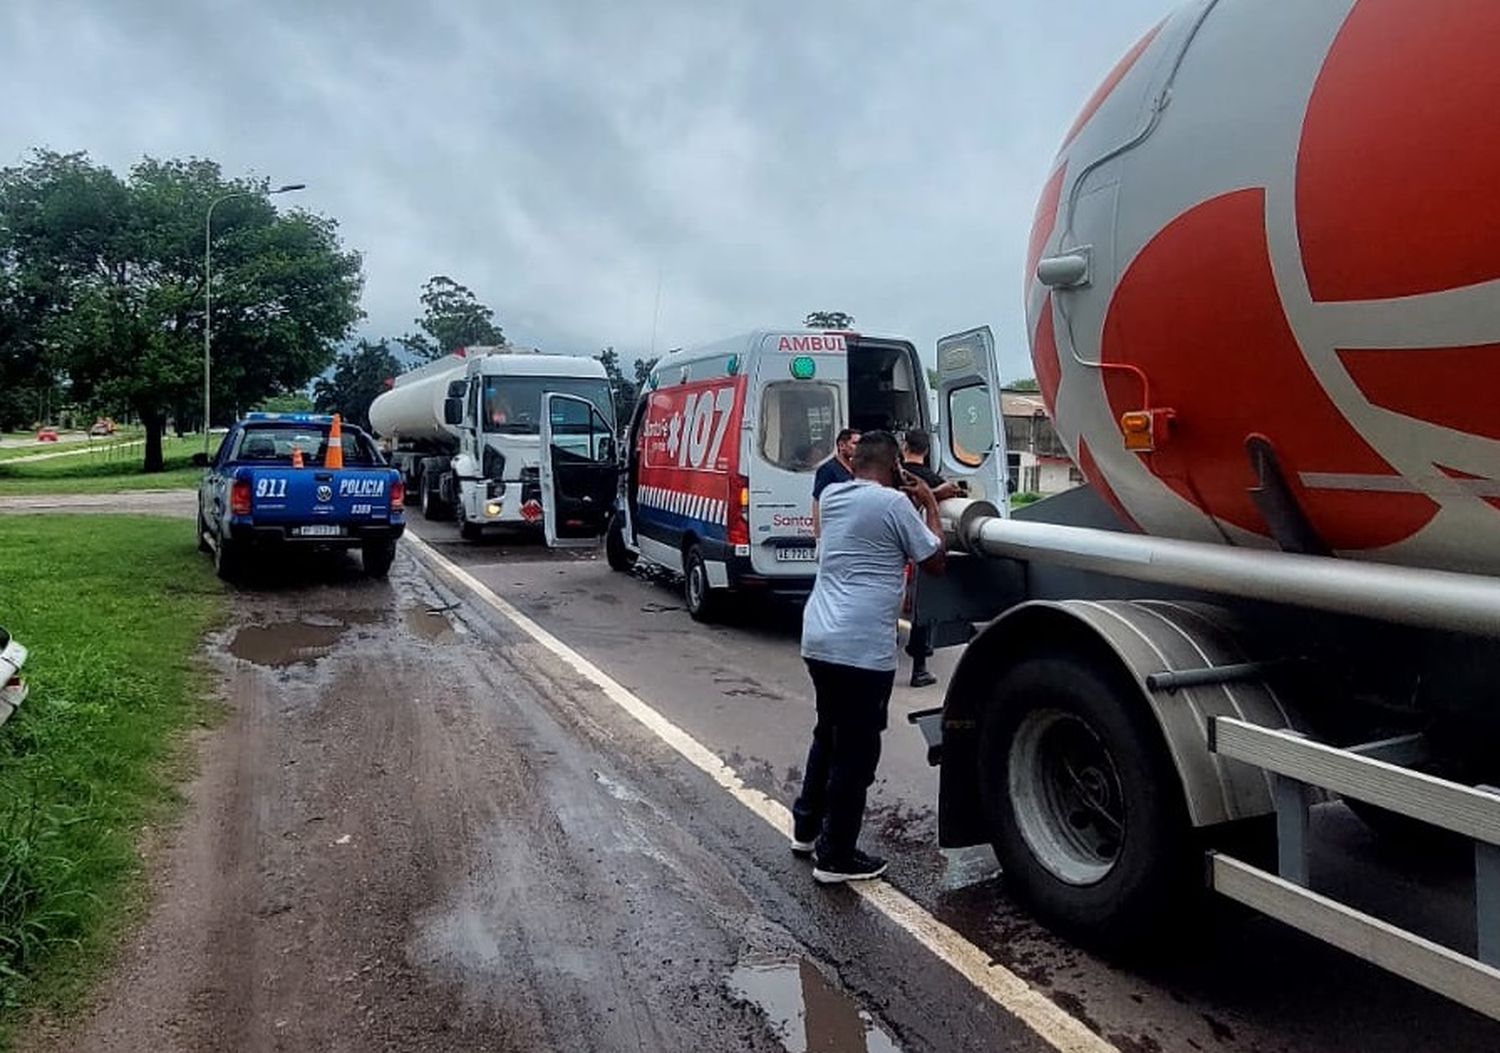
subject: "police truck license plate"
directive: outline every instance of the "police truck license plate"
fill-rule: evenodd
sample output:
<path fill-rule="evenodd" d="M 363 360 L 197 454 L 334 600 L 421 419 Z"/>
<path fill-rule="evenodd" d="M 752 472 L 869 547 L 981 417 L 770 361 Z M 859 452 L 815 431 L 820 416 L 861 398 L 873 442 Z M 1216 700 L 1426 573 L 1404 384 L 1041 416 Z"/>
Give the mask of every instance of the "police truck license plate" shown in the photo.
<path fill-rule="evenodd" d="M 817 548 L 803 547 L 785 547 L 775 549 L 775 559 L 779 562 L 817 562 Z"/>
<path fill-rule="evenodd" d="M 296 529 L 297 536 L 306 537 L 338 537 L 343 535 L 344 530 L 341 526 L 329 524 L 322 524 L 318 525 L 307 525 Z"/>

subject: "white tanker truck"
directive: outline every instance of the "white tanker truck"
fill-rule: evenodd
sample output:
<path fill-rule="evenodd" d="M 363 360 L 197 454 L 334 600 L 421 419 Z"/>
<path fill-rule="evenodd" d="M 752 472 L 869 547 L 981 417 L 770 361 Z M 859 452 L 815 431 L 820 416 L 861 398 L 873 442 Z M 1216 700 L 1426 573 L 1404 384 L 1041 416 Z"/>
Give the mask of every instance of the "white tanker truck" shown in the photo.
<path fill-rule="evenodd" d="M 1200 0 L 1164 20 L 1126 56 L 1088 103 L 1051 166 L 1031 237 L 1025 292 L 1034 368 L 1059 433 L 1091 485 L 1008 516 L 982 502 L 948 502 L 942 510 L 953 556 L 945 579 L 921 578 L 913 620 L 932 625 L 937 644 L 967 644 L 941 708 L 916 716 L 941 767 L 940 840 L 947 846 L 992 843 L 1011 889 L 1046 923 L 1087 940 L 1121 946 L 1156 939 L 1204 885 L 1500 1020 L 1500 617 L 1500 207 L 1491 176 L 1500 169 L 1500 137 L 1485 134 L 1500 87 L 1500 19 L 1492 0 L 1431 5 L 1370 0 Z M 1381 896 L 1374 882 L 1353 881 L 1339 900 L 1309 856 L 1330 817 L 1346 806 L 1417 859 L 1437 831 L 1469 851 L 1455 878 L 1473 919 L 1460 933 L 1439 931 L 1422 895 Z M 1002 435 L 994 424 L 946 411 L 987 404 L 969 389 L 999 380 L 993 360 L 955 345 L 939 353 L 944 459 L 952 468 Z"/>
<path fill-rule="evenodd" d="M 391 445 L 392 464 L 405 475 L 407 500 L 418 503 L 427 519 L 456 519 L 465 540 L 477 540 L 489 525 L 542 529 L 549 545 L 593 544 L 603 534 L 617 484 L 614 405 L 606 372 L 597 359 L 502 346 L 465 348 L 400 376 L 371 404 L 370 419 L 376 434 Z"/>

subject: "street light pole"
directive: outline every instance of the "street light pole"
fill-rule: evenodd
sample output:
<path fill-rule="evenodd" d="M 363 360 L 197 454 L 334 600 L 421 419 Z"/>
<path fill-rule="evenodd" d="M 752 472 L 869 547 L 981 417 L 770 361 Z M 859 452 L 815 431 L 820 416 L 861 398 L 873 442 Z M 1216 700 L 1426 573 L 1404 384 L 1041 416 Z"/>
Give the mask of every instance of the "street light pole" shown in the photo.
<path fill-rule="evenodd" d="M 257 192 L 237 191 L 219 196 L 210 203 L 205 219 L 204 254 L 205 280 L 205 300 L 203 382 L 204 404 L 204 455 L 210 454 L 210 430 L 211 314 L 211 223 L 214 210 L 220 203 L 237 198 L 260 196 Z M 303 190 L 307 184 L 285 184 L 266 193 L 271 195 Z"/>

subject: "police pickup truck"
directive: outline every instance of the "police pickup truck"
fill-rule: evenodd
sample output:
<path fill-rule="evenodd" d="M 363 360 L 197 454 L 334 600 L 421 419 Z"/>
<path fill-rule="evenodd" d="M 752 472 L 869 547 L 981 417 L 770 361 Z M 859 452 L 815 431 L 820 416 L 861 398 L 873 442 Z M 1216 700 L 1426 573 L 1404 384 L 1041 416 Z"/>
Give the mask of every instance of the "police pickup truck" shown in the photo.
<path fill-rule="evenodd" d="M 372 439 L 363 430 L 342 424 L 335 417 L 301 413 L 252 413 L 229 430 L 214 456 L 195 455 L 194 463 L 207 469 L 200 485 L 197 526 L 200 551 L 212 552 L 219 577 L 232 581 L 258 553 L 294 547 L 333 550 L 360 548 L 366 574 L 383 578 L 394 559 L 396 541 L 404 531 L 404 489 L 400 473 L 388 466 Z"/>

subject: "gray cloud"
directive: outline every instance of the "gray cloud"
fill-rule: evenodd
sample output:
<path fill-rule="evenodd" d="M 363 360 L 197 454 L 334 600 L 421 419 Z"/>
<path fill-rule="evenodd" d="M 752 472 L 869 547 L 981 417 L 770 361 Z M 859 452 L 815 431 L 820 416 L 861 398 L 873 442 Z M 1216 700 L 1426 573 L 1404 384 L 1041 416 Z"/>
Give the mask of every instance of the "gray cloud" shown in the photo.
<path fill-rule="evenodd" d="M 454 275 L 494 306 L 513 339 L 559 350 L 590 351 L 612 343 L 628 356 L 647 351 L 659 273 L 662 285 L 658 348 L 695 342 L 762 325 L 793 323 L 815 307 L 851 311 L 865 330 L 904 333 L 928 350 L 940 334 L 984 322 L 994 326 L 1008 372 L 1027 375 L 1019 279 L 1033 204 L 1059 140 L 1079 106 L 1119 55 L 1166 12 L 1167 0 L 1012 0 L 1006 3 L 884 3 L 682 2 L 380 3 L 219 0 L 156 4 L 131 0 L 11 0 L 0 14 L 0 92 L 11 102 L 0 132 L 0 159 L 9 164 L 34 146 L 83 150 L 120 169 L 143 155 L 215 157 L 228 171 L 310 183 L 297 203 L 339 219 L 346 242 L 365 253 L 367 333 L 397 335 L 410 327 L 421 282 L 433 272 Z"/>

